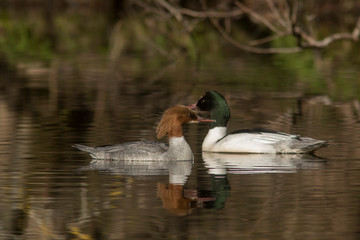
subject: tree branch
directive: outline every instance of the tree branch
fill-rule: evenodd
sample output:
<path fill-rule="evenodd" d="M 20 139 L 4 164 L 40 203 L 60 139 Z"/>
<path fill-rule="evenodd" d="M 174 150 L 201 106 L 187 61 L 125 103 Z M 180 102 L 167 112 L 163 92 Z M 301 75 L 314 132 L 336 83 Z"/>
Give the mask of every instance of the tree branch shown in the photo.
<path fill-rule="evenodd" d="M 138 5 L 147 10 L 166 17 L 175 17 L 177 21 L 183 24 L 185 28 L 189 19 L 184 16 L 188 16 L 201 21 L 207 17 L 214 27 L 225 40 L 234 46 L 245 51 L 262 54 L 277 53 L 292 53 L 299 52 L 307 48 L 324 48 L 335 41 L 344 40 L 358 41 L 360 36 L 360 16 L 358 19 L 353 31 L 348 33 L 336 33 L 328 36 L 321 40 L 318 40 L 299 26 L 300 12 L 302 2 L 297 0 L 285 0 L 281 1 L 269 0 L 264 0 L 267 5 L 266 13 L 271 13 L 270 17 L 267 18 L 242 3 L 238 0 L 233 1 L 235 8 L 225 11 L 208 10 L 206 0 L 199 0 L 202 7 L 202 11 L 198 11 L 177 6 L 171 4 L 171 1 L 161 0 L 152 0 L 153 6 L 143 0 L 132 0 Z M 261 39 L 250 41 L 246 44 L 239 41 L 233 38 L 230 33 L 230 21 L 244 14 L 246 14 L 259 23 L 264 25 L 273 32 Z M 270 42 L 285 36 L 291 36 L 297 39 L 298 46 L 286 48 L 263 48 L 254 46 Z M 219 23 L 220 19 L 225 19 L 227 30 Z"/>
<path fill-rule="evenodd" d="M 280 13 L 278 9 L 276 8 L 274 3 L 273 0 L 266 0 L 267 3 L 269 7 L 273 14 L 272 14 L 279 24 L 280 24 L 286 29 L 289 31 L 291 30 L 291 23 L 290 23 L 283 18 Z"/>
<path fill-rule="evenodd" d="M 235 1 L 234 4 L 240 8 L 242 10 L 254 18 L 260 21 L 261 22 L 271 30 L 276 33 L 279 34 L 281 33 L 278 29 L 265 18 L 255 12 L 251 9 L 246 6 L 238 1 Z"/>
<path fill-rule="evenodd" d="M 223 38 L 236 47 L 243 50 L 250 52 L 262 54 L 283 53 L 294 53 L 299 52 L 303 50 L 301 47 L 285 48 L 259 48 L 250 46 L 242 43 L 236 40 L 229 35 L 220 25 L 217 20 L 213 19 L 211 19 L 212 24 L 213 24 L 223 37 Z"/>
<path fill-rule="evenodd" d="M 169 11 L 170 13 L 174 15 L 176 19 L 180 22 L 182 21 L 182 16 L 181 14 L 176 7 L 174 7 L 170 4 L 168 3 L 164 0 L 156 0 L 159 4 Z"/>
<path fill-rule="evenodd" d="M 308 48 L 314 47 L 317 48 L 323 48 L 327 46 L 333 42 L 339 40 L 345 40 L 358 41 L 360 33 L 360 16 L 357 21 L 357 23 L 352 32 L 353 33 L 336 33 L 331 35 L 327 37 L 322 40 L 317 40 L 312 37 L 304 32 L 304 31 L 297 26 L 294 26 L 293 32 L 298 35 L 302 40 L 305 40 L 305 43 L 301 43 L 301 47 Z"/>
<path fill-rule="evenodd" d="M 167 18 L 169 14 L 168 13 L 163 11 L 164 10 L 158 10 L 160 9 L 151 6 L 145 3 L 141 0 L 132 0 L 135 4 L 141 7 L 146 11 L 154 13 L 165 18 Z"/>
<path fill-rule="evenodd" d="M 189 9 L 184 8 L 180 8 L 182 9 L 179 9 L 179 12 L 185 15 L 191 16 L 192 17 L 203 18 L 207 18 L 211 17 L 216 18 L 229 18 L 236 17 L 240 16 L 244 14 L 244 12 L 242 9 L 238 9 L 226 12 L 214 11 L 197 11 Z"/>

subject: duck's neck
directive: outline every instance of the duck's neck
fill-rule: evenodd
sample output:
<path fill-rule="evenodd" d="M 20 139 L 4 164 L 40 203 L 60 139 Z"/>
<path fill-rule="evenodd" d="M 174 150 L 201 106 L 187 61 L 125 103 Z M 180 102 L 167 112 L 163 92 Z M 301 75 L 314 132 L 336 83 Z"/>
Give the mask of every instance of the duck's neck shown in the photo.
<path fill-rule="evenodd" d="M 180 125 L 178 126 L 173 126 L 171 130 L 168 134 L 169 138 L 170 139 L 174 137 L 181 138 L 179 137 L 183 137 L 183 133 L 182 126 Z"/>
<path fill-rule="evenodd" d="M 169 148 L 179 148 L 177 147 L 182 146 L 187 145 L 188 147 L 188 144 L 185 139 L 184 136 L 180 136 L 182 137 L 170 137 L 169 140 Z"/>
<path fill-rule="evenodd" d="M 180 137 L 170 137 L 169 140 L 169 149 L 166 154 L 167 154 L 167 158 L 171 160 L 193 160 L 193 154 L 191 149 L 189 145 L 186 141 L 183 135 Z"/>
<path fill-rule="evenodd" d="M 219 107 L 216 108 L 211 111 L 210 112 L 210 118 L 216 121 L 214 123 L 213 121 L 210 125 L 211 130 L 212 129 L 216 127 L 224 127 L 226 128 L 228 122 L 231 116 L 230 110 L 226 104 L 225 106 L 221 108 Z"/>
<path fill-rule="evenodd" d="M 225 126 L 220 126 L 222 127 L 216 126 L 212 128 L 211 128 L 208 133 L 203 142 L 202 146 L 202 150 L 205 151 L 209 151 L 217 141 L 225 136 L 227 132 L 227 127 Z"/>

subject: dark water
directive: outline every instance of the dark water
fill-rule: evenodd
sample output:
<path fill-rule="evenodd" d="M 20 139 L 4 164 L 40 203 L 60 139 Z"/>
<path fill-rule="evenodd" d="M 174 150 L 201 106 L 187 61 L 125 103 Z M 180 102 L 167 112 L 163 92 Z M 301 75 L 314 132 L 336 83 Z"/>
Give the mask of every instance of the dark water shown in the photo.
<path fill-rule="evenodd" d="M 90 56 L 75 60 L 61 59 L 47 67 L 28 65 L 12 68 L 5 64 L 1 66 L 0 125 L 0 239 L 7 239 L 315 239 L 360 239 L 360 130 L 359 121 L 360 107 L 358 99 L 336 100 L 325 94 L 308 94 L 308 83 L 286 82 L 291 77 L 279 70 L 262 75 L 264 83 L 258 85 L 247 80 L 260 73 L 253 65 L 233 60 L 212 66 L 187 67 L 171 64 L 160 69 L 128 58 L 116 63 Z M 297 156 L 202 154 L 201 143 L 208 129 L 206 124 L 185 126 L 184 133 L 195 155 L 195 162 L 162 163 L 142 163 L 131 165 L 121 162 L 92 161 L 88 155 L 70 147 L 74 143 L 99 145 L 146 139 L 154 140 L 156 125 L 165 109 L 176 104 L 189 104 L 195 102 L 205 91 L 213 88 L 224 94 L 233 110 L 229 130 L 259 126 L 330 141 L 329 147 L 318 151 L 316 156 Z M 279 79 L 279 86 L 266 86 L 266 80 Z M 355 71 L 345 76 L 356 80 L 360 73 Z"/>

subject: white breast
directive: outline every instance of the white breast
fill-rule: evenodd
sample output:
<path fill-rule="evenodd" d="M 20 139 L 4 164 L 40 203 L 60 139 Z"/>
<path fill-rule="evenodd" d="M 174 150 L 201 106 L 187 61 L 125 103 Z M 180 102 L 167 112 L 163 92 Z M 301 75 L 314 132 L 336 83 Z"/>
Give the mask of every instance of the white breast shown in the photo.
<path fill-rule="evenodd" d="M 280 148 L 282 148 L 293 140 L 298 136 L 289 134 L 266 132 L 249 132 L 251 133 L 244 132 L 233 134 L 226 135 L 226 127 L 215 127 L 209 131 L 203 143 L 203 151 L 214 152 L 222 152 L 245 153 L 272 153 L 281 152 Z"/>
<path fill-rule="evenodd" d="M 184 137 L 183 136 L 181 137 L 174 137 L 170 138 L 169 143 L 169 147 L 168 151 L 164 154 L 164 159 L 173 160 L 192 160 L 194 159 L 192 151 L 189 145 L 186 141 Z"/>

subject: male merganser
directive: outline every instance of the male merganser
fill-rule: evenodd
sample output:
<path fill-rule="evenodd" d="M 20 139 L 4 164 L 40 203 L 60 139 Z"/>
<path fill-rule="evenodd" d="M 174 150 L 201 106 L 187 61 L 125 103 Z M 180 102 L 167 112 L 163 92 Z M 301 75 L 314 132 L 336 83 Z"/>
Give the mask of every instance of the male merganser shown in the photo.
<path fill-rule="evenodd" d="M 221 94 L 214 90 L 206 92 L 197 102 L 198 103 L 188 106 L 193 109 L 197 109 L 201 111 L 210 111 L 210 118 L 216 120 L 210 124 L 210 129 L 202 144 L 202 150 L 208 152 L 239 153 L 308 153 L 313 152 L 317 149 L 326 146 L 328 142 L 305 137 L 284 133 L 266 129 L 246 129 L 235 131 L 227 135 L 227 124 L 230 118 L 230 109 L 225 99 Z"/>
<path fill-rule="evenodd" d="M 157 134 L 157 138 L 161 138 L 168 134 L 169 138 L 169 145 L 161 142 L 147 141 L 141 141 L 129 142 L 108 146 L 91 147 L 78 144 L 72 146 L 82 151 L 89 152 L 92 157 L 96 159 L 130 160 L 193 160 L 193 152 L 183 136 L 182 125 L 186 123 L 209 122 L 213 120 L 200 118 L 196 113 L 187 107 L 182 105 L 177 106 L 173 107 L 166 110 L 161 119 L 156 130 Z"/>

